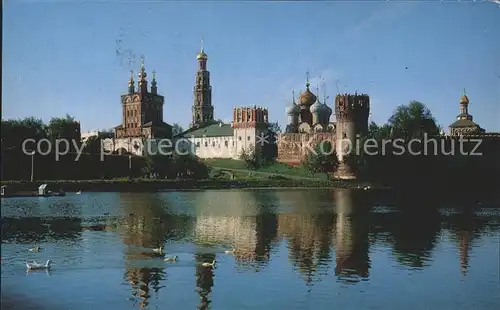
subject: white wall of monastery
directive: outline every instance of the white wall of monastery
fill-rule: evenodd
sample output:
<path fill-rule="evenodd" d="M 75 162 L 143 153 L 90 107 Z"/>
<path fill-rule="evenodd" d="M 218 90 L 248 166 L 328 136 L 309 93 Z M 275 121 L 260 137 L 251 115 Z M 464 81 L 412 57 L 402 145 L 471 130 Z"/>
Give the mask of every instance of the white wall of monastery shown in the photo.
<path fill-rule="evenodd" d="M 194 151 L 195 155 L 201 158 L 231 158 L 235 159 L 239 157 L 235 147 L 236 144 L 233 136 L 221 136 L 219 137 L 204 137 L 188 138 L 193 145 L 194 143 Z"/>

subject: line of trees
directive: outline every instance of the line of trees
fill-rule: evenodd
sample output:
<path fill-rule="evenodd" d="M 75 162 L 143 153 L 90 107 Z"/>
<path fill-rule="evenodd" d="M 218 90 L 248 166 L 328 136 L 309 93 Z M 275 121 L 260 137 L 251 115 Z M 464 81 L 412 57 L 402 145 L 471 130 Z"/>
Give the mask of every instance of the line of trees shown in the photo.
<path fill-rule="evenodd" d="M 14 120 L 1 120 L 1 180 L 30 180 L 33 176 L 33 180 L 98 179 L 153 176 L 164 178 L 194 178 L 199 179 L 208 177 L 208 168 L 194 156 L 190 155 L 174 156 L 152 156 L 140 157 L 127 154 L 118 154 L 106 155 L 101 161 L 101 146 L 102 140 L 113 136 L 112 130 L 101 130 L 98 136 L 93 136 L 86 140 L 82 148 L 80 125 L 72 116 L 68 115 L 64 117 L 54 117 L 46 124 L 40 119 L 32 117 Z M 42 155 L 36 152 L 31 156 L 22 150 L 23 140 L 32 139 L 36 142 L 27 146 L 32 147 L 40 140 L 47 139 L 53 143 L 58 139 L 65 139 L 76 142 L 76 146 L 83 151 L 79 155 L 72 142 L 68 154 L 60 156 L 56 161 L 54 147 L 47 155 Z M 178 133 L 183 132 L 182 126 L 174 123 L 174 130 Z M 49 151 L 43 148 L 42 152 Z M 66 152 L 65 148 L 59 151 Z M 64 148 L 64 144 L 59 145 Z"/>

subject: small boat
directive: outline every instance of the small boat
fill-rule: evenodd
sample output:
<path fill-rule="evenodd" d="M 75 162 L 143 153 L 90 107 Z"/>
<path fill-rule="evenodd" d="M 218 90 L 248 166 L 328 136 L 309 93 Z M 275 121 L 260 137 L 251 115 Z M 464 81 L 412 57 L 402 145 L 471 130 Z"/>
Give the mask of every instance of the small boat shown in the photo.
<path fill-rule="evenodd" d="M 41 263 L 34 262 L 26 262 L 26 266 L 28 270 L 33 270 L 50 269 L 51 267 L 51 262 L 52 262 L 49 258 L 45 264 Z"/>

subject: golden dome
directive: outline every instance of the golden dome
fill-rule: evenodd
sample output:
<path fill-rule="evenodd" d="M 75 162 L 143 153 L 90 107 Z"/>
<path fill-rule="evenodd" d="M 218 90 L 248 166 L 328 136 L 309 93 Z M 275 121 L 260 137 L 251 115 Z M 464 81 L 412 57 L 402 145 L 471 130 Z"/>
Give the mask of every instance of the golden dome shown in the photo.
<path fill-rule="evenodd" d="M 299 98 L 299 105 L 307 106 L 308 107 L 312 105 L 316 102 L 317 98 L 310 90 L 309 88 L 309 84 L 306 84 L 306 90 L 302 93 L 301 94 Z"/>
<path fill-rule="evenodd" d="M 467 96 L 465 95 L 463 95 L 460 100 L 460 103 L 467 103 L 468 105 L 469 101 L 469 100 Z"/>
<path fill-rule="evenodd" d="M 203 51 L 200 51 L 197 55 L 197 60 L 198 60 L 202 59 L 207 60 L 208 58 L 207 54 L 202 50 Z"/>

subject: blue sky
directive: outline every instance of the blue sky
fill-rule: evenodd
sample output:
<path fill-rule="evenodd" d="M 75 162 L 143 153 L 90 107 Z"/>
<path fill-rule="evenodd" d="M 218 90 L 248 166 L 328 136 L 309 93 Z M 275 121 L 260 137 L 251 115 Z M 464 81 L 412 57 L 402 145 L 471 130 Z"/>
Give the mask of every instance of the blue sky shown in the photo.
<path fill-rule="evenodd" d="M 80 120 L 84 131 L 112 127 L 121 123 L 120 94 L 127 92 L 127 82 L 130 68 L 138 71 L 141 53 L 145 55 L 146 71 L 156 70 L 159 90 L 165 97 L 164 113 L 166 123 L 177 122 L 186 127 L 191 119 L 192 92 L 200 37 L 204 37 L 213 91 L 214 116 L 230 122 L 234 106 L 256 105 L 269 107 L 270 120 L 281 122 L 283 128 L 286 121 L 285 108 L 292 101 L 292 90 L 304 90 L 306 72 L 310 71 L 312 88 L 333 97 L 337 91 L 369 93 L 372 103 L 371 120 L 381 123 L 385 122 L 397 105 L 417 100 L 427 104 L 442 126 L 449 126 L 459 112 L 458 102 L 464 87 L 471 102 L 469 109 L 475 120 L 488 131 L 500 131 L 500 8 L 495 3 L 447 2 L 333 2 L 254 2 L 248 1 L 196 2 L 184 1 L 163 3 L 148 1 L 87 3 L 83 1 L 4 1 L 3 42 L 2 118 L 37 116 L 47 121 L 53 116 L 62 116 L 68 113 Z"/>

